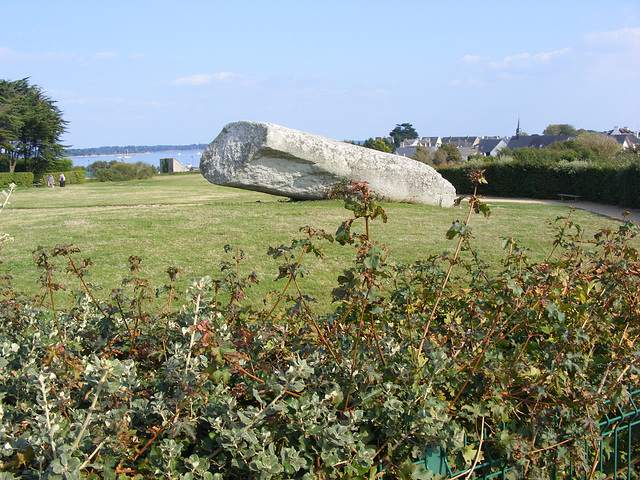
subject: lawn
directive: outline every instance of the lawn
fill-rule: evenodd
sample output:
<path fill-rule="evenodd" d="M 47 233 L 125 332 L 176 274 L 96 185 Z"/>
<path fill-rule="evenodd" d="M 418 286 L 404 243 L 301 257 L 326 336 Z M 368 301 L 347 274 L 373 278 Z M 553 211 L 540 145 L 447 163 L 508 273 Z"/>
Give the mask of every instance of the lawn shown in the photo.
<path fill-rule="evenodd" d="M 18 189 L 11 198 L 11 204 L 0 215 L 0 232 L 11 234 L 15 241 L 4 244 L 1 254 L 4 269 L 10 271 L 15 289 L 31 294 L 39 290 L 37 279 L 41 274 L 35 266 L 32 253 L 40 246 L 70 243 L 82 250 L 77 258 L 91 258 L 95 265 L 91 269 L 91 283 L 102 288 L 95 293 L 105 296 L 125 278 L 129 276 L 128 259 L 131 254 L 141 257 L 144 276 L 157 288 L 168 282 L 167 267 L 181 267 L 182 273 L 178 286 L 183 291 L 191 278 L 208 275 L 219 279 L 221 262 L 232 258 L 223 252 L 226 244 L 242 248 L 246 256 L 241 271 L 246 275 L 254 270 L 261 282 L 253 291 L 256 300 L 268 291 L 283 287 L 275 282 L 279 262 L 266 255 L 269 247 L 290 244 L 292 239 L 303 238 L 298 228 L 307 225 L 333 233 L 351 212 L 344 209 L 341 201 L 294 202 L 275 196 L 212 185 L 199 174 L 158 176 L 148 180 L 114 183 L 91 182 L 54 189 L 40 188 Z M 383 204 L 389 218 L 386 224 L 376 221 L 371 228 L 373 238 L 388 246 L 390 263 L 408 263 L 453 249 L 454 245 L 445 238 L 445 233 L 455 219 L 464 220 L 468 204 L 464 201 L 461 208 L 446 209 L 437 207 L 402 204 Z M 534 260 L 543 260 L 551 249 L 553 230 L 549 223 L 558 216 L 569 214 L 569 207 L 518 203 L 490 203 L 492 214 L 488 219 L 476 214 L 471 221 L 475 238 L 474 242 L 484 260 L 497 270 L 503 255 L 501 247 L 503 238 L 513 236 L 530 249 Z M 324 259 L 307 258 L 306 265 L 310 274 L 301 280 L 305 292 L 326 306 L 337 275 L 347 268 L 354 252 L 352 248 L 326 242 Z M 589 238 L 601 228 L 616 227 L 620 222 L 576 209 L 571 218 L 584 228 Z M 60 269 L 56 274 L 59 281 L 65 281 L 64 265 L 58 261 Z"/>

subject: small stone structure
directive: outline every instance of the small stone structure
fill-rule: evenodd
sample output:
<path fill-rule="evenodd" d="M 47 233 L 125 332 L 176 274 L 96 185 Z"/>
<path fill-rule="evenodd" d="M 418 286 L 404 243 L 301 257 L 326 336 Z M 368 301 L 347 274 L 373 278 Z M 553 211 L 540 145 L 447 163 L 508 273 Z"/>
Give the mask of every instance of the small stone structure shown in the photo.
<path fill-rule="evenodd" d="M 385 201 L 435 205 L 447 207 L 453 206 L 456 196 L 455 188 L 431 167 L 411 159 L 267 123 L 248 121 L 241 121 L 227 124 L 218 136 L 204 151 L 200 163 L 200 171 L 207 180 L 215 184 L 252 190 L 304 200 L 324 199 L 341 183 L 347 181 L 366 181 L 379 199 Z"/>
<path fill-rule="evenodd" d="M 160 159 L 160 167 L 161 173 L 167 173 L 186 172 L 190 169 L 178 161 L 174 158 L 170 157 L 171 158 L 164 158 Z"/>

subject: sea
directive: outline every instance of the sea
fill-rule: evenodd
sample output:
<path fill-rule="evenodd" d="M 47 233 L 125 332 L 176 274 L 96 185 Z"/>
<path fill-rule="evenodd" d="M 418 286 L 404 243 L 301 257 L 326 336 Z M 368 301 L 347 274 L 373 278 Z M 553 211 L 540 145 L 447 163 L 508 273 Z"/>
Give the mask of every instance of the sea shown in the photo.
<path fill-rule="evenodd" d="M 162 151 L 145 153 L 129 154 L 100 155 L 86 156 L 73 156 L 69 157 L 72 161 L 74 166 L 78 166 L 89 167 L 92 162 L 99 161 L 104 161 L 109 162 L 113 160 L 120 162 L 131 163 L 142 162 L 156 167 L 160 167 L 160 159 L 167 158 L 173 158 L 188 168 L 199 168 L 202 150 L 179 150 L 177 151 Z"/>

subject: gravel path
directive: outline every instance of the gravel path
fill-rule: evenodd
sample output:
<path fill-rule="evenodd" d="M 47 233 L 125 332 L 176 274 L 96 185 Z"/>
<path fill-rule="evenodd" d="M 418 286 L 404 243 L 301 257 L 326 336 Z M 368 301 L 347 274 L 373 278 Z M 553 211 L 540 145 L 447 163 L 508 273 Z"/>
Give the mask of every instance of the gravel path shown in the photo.
<path fill-rule="evenodd" d="M 607 205 L 583 201 L 566 201 L 526 199 L 512 198 L 483 197 L 487 203 L 498 202 L 538 203 L 542 204 L 572 207 L 599 214 L 608 217 L 623 220 L 622 212 L 630 212 L 624 219 L 633 221 L 640 224 L 640 210 L 636 209 L 628 209 L 618 206 Z"/>

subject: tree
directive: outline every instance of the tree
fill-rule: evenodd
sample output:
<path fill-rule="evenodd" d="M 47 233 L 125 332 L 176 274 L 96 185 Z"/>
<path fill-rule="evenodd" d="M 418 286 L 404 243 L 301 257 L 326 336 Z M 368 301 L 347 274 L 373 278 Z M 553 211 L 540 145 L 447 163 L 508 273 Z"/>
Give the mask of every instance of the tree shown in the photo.
<path fill-rule="evenodd" d="M 574 142 L 578 150 L 590 152 L 598 158 L 609 158 L 613 157 L 622 150 L 622 145 L 614 138 L 605 134 L 593 132 L 587 132 L 579 135 L 574 141 Z M 586 158 L 588 154 L 583 153 Z"/>
<path fill-rule="evenodd" d="M 459 164 L 462 159 L 461 155 L 457 147 L 450 143 L 443 143 L 440 147 L 436 153 L 440 157 L 444 160 L 444 163 L 451 164 Z"/>
<path fill-rule="evenodd" d="M 364 147 L 373 149 L 388 153 L 393 153 L 393 146 L 385 139 L 379 139 L 373 140 L 373 138 L 369 138 L 362 143 Z"/>
<path fill-rule="evenodd" d="M 411 158 L 420 162 L 427 164 L 432 164 L 434 159 L 434 153 L 426 147 L 418 146 L 416 148 L 416 152 Z"/>
<path fill-rule="evenodd" d="M 545 135 L 577 135 L 578 132 L 573 125 L 565 124 L 549 124 L 542 133 Z"/>
<path fill-rule="evenodd" d="M 28 78 L 16 81 L 0 80 L 0 149 L 2 149 L 2 161 L 10 172 L 14 172 L 19 161 L 23 162 L 23 169 L 32 172 L 41 172 L 58 163 L 63 155 L 63 147 L 60 143 L 60 138 L 66 130 L 67 122 L 63 120 L 61 112 L 52 100 L 44 94 L 41 88 L 36 85 L 29 85 Z"/>
<path fill-rule="evenodd" d="M 25 84 L 18 82 L 9 82 L 2 80 L 0 83 L 0 152 L 3 162 L 8 162 L 10 166 L 14 158 L 13 167 L 17 159 L 18 153 L 9 147 L 19 140 L 18 133 L 23 123 L 20 112 L 21 108 L 18 101 L 19 95 L 19 91 Z M 9 171 L 13 171 L 12 167 Z"/>
<path fill-rule="evenodd" d="M 398 148 L 403 140 L 409 139 L 413 139 L 418 138 L 418 134 L 410 123 L 404 123 L 402 124 L 397 124 L 395 128 L 389 134 L 394 140 L 395 147 Z"/>

